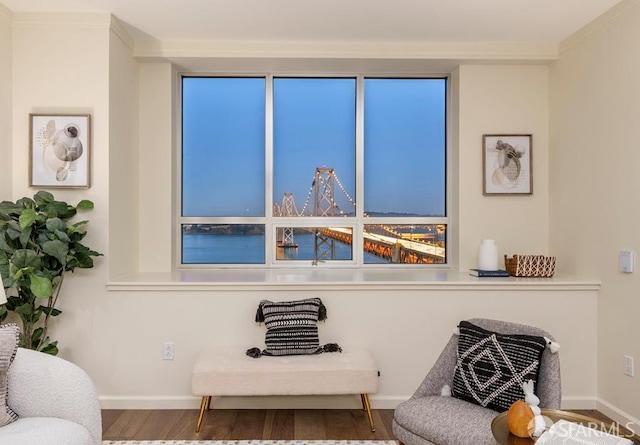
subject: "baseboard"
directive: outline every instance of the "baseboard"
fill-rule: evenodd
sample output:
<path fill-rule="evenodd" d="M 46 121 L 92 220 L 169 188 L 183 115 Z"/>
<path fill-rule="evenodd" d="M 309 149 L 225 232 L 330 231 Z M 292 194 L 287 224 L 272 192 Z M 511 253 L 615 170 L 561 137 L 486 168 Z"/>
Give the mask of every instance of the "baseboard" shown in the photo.
<path fill-rule="evenodd" d="M 352 409 L 361 407 L 360 397 L 356 395 L 338 395 L 336 396 L 271 396 L 241 397 L 217 397 L 212 400 L 212 409 Z M 199 409 L 201 398 L 193 396 L 100 396 L 101 409 Z M 613 411 L 623 416 L 615 419 L 599 407 L 600 400 L 593 396 L 567 396 L 562 398 L 561 407 L 566 410 L 581 409 L 598 409 L 613 419 L 619 421 L 629 419 L 640 424 L 640 422 L 627 415 L 606 402 L 602 402 L 603 406 L 608 406 L 607 411 Z M 410 395 L 402 396 L 375 395 L 369 395 L 372 409 L 394 409 L 401 403 L 409 399 Z"/>
<path fill-rule="evenodd" d="M 268 397 L 264 396 L 250 397 L 217 397 L 213 399 L 211 407 L 215 409 L 352 409 L 361 407 L 361 401 L 359 395 L 339 395 L 337 396 L 278 396 Z M 201 398 L 193 396 L 100 396 L 101 409 L 199 409 Z M 384 396 L 370 395 L 370 402 L 373 409 L 395 409 L 399 403 L 408 400 L 409 396 Z"/>
<path fill-rule="evenodd" d="M 637 435 L 640 436 L 640 420 L 632 416 L 628 413 L 618 408 L 612 404 L 598 397 L 596 409 L 620 425 L 632 431 Z"/>
<path fill-rule="evenodd" d="M 596 409 L 596 396 L 563 396 L 561 400 L 561 409 L 566 410 L 585 410 Z"/>

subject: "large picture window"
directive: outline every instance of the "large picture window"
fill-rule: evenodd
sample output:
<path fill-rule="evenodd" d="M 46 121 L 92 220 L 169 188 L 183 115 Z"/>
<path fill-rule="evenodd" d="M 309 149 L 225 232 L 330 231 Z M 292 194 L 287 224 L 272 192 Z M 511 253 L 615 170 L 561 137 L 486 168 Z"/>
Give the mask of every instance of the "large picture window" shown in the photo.
<path fill-rule="evenodd" d="M 182 77 L 182 98 L 181 195 L 178 246 L 180 266 L 278 266 L 331 264 L 359 266 L 389 264 L 446 264 L 447 220 L 446 205 L 446 78 L 380 78 L 355 75 L 343 77 Z"/>

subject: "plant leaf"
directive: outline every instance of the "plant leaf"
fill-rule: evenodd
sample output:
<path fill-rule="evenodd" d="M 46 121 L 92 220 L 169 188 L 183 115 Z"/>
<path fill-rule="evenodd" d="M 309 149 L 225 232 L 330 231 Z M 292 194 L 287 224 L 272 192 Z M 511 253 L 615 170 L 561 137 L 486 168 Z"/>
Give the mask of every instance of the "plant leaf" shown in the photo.
<path fill-rule="evenodd" d="M 34 195 L 34 199 L 37 205 L 42 206 L 54 201 L 54 196 L 50 193 L 46 191 L 39 191 Z"/>
<path fill-rule="evenodd" d="M 52 283 L 48 278 L 39 276 L 31 273 L 30 278 L 30 290 L 36 297 L 41 298 L 49 298 L 52 294 Z"/>
<path fill-rule="evenodd" d="M 53 317 L 60 315 L 62 312 L 62 311 L 55 308 L 50 308 L 45 306 L 45 307 L 42 308 L 42 312 L 46 314 L 48 314 Z"/>
<path fill-rule="evenodd" d="M 45 206 L 43 206 L 43 213 L 50 217 L 59 217 L 62 219 L 68 219 L 75 215 L 76 212 L 75 209 L 65 202 L 55 201 L 49 203 Z"/>
<path fill-rule="evenodd" d="M 28 243 L 32 232 L 33 226 L 28 226 L 30 227 L 26 227 L 20 235 L 19 238 L 20 243 L 23 248 L 27 248 Z"/>
<path fill-rule="evenodd" d="M 92 201 L 88 200 L 83 200 L 79 202 L 76 207 L 79 210 L 90 210 L 94 208 L 94 204 Z"/>
<path fill-rule="evenodd" d="M 31 226 L 36 219 L 37 213 L 36 215 L 36 211 L 32 208 L 26 208 L 21 214 L 19 218 L 19 223 L 21 228 L 24 229 Z"/>
<path fill-rule="evenodd" d="M 21 316 L 23 318 L 25 318 L 30 319 L 34 312 L 34 308 L 32 304 L 26 303 L 23 304 L 19 306 L 17 306 L 14 310 L 14 312 Z"/>
<path fill-rule="evenodd" d="M 51 342 L 50 342 L 48 336 L 43 342 L 39 349 L 38 349 L 40 352 L 52 355 L 57 355 L 59 351 L 57 347 L 57 341 Z"/>
<path fill-rule="evenodd" d="M 69 243 L 72 241 L 70 239 L 66 232 L 59 230 L 57 230 L 54 232 L 58 239 L 64 242 Z"/>
<path fill-rule="evenodd" d="M 10 263 L 19 269 L 30 268 L 38 269 L 40 267 L 41 261 L 37 253 L 31 250 L 27 249 L 17 249 L 14 253 L 10 260 Z"/>
<path fill-rule="evenodd" d="M 54 257 L 60 262 L 63 267 L 66 266 L 67 260 L 67 256 L 69 249 L 67 244 L 59 240 L 53 240 L 42 243 L 42 248 L 45 253 Z"/>
<path fill-rule="evenodd" d="M 57 230 L 64 231 L 66 228 L 64 221 L 57 217 L 53 217 L 46 220 L 46 228 L 50 231 L 54 232 Z"/>

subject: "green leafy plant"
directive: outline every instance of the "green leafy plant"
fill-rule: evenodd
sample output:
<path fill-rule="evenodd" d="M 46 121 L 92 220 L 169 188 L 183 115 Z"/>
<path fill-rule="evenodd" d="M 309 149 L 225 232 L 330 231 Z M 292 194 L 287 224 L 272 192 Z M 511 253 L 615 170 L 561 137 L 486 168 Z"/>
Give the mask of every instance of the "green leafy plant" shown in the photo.
<path fill-rule="evenodd" d="M 94 209 L 93 201 L 81 200 L 76 206 L 60 201 L 56 201 L 51 193 L 39 190 L 32 199 L 26 197 L 14 202 L 6 201 L 0 202 L 0 274 L 8 296 L 6 305 L 0 305 L 0 322 L 7 318 L 9 312 L 14 312 L 20 319 L 22 323 L 20 346 L 54 355 L 58 353 L 57 341 L 51 341 L 47 334 L 50 318 L 60 315 L 61 311 L 55 308 L 66 271 L 72 272 L 77 268 L 90 268 L 94 266 L 93 257 L 102 255 L 80 243 L 86 235 L 85 226 L 89 221 L 69 222 L 80 211 Z"/>

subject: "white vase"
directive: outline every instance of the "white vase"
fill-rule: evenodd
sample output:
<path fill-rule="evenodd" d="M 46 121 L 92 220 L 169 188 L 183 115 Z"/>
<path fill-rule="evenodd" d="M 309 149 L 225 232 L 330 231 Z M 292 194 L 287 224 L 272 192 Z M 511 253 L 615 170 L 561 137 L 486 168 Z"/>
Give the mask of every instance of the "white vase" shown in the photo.
<path fill-rule="evenodd" d="M 480 245 L 478 252 L 478 269 L 483 270 L 498 270 L 498 253 L 497 246 L 494 239 L 483 239 Z"/>

